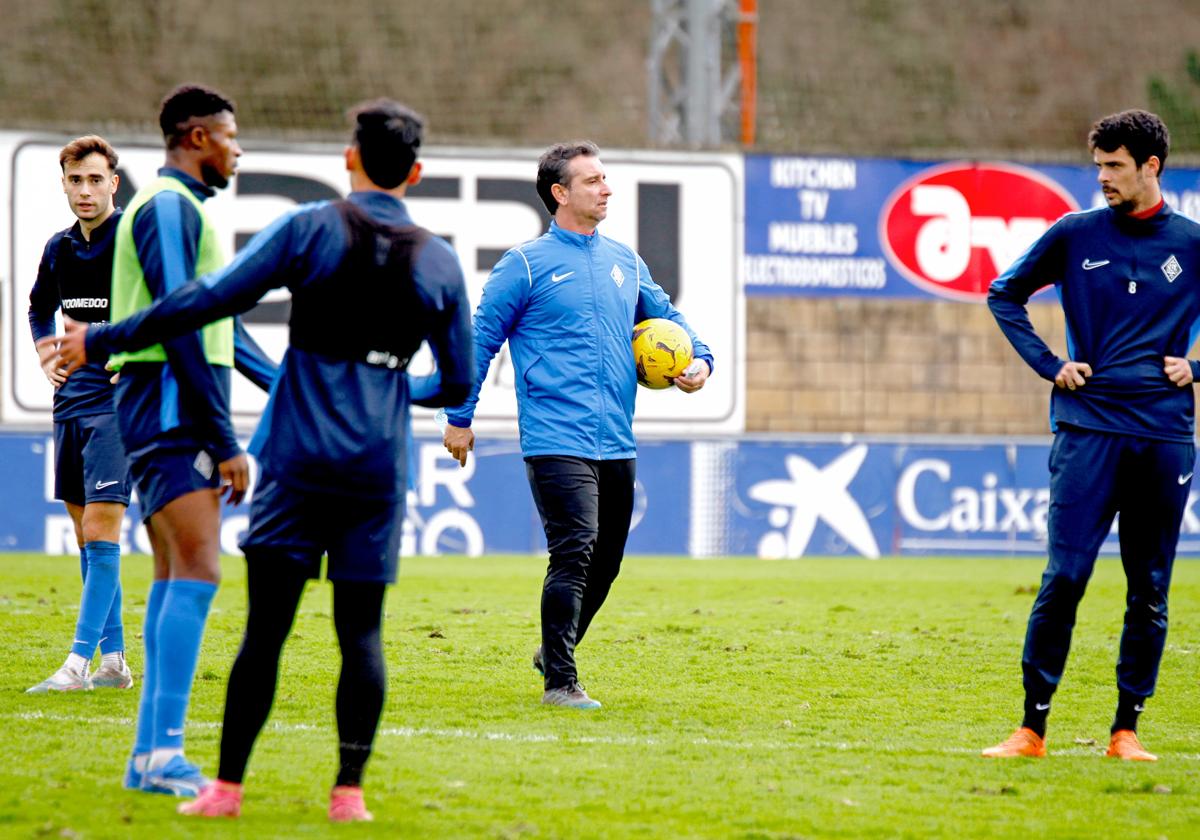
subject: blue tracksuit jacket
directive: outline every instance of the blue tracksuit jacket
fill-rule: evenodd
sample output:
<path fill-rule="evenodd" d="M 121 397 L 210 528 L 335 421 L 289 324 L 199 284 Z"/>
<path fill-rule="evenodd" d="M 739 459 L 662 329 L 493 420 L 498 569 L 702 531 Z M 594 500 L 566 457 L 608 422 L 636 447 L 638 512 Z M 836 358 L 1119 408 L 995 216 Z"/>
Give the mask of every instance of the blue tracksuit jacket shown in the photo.
<path fill-rule="evenodd" d="M 992 283 L 987 301 L 1003 332 L 1026 362 L 1042 377 L 1051 381 L 1064 364 L 1034 331 L 1025 307 L 1032 293 L 1050 284 L 1057 285 L 1065 316 L 1070 358 L 1090 365 L 1094 374 L 1081 389 L 1054 388 L 1051 406 L 1052 428 L 1062 424 L 1084 429 L 1190 443 L 1194 433 L 1193 388 L 1178 388 L 1163 372 L 1165 356 L 1184 357 L 1193 342 L 1200 313 L 1200 225 L 1165 206 L 1150 218 L 1138 219 L 1105 207 L 1067 215 L 1054 224 L 1030 249 Z M 1200 362 L 1191 362 L 1194 377 L 1200 380 Z"/>
<path fill-rule="evenodd" d="M 88 356 L 147 346 L 217 319 L 248 310 L 268 291 L 285 286 L 292 291 L 291 342 L 271 390 L 270 400 L 250 447 L 266 476 L 296 489 L 377 499 L 402 498 L 407 486 L 407 445 L 410 402 L 432 407 L 460 401 L 467 392 L 472 372 L 469 305 L 458 257 L 446 241 L 431 236 L 412 257 L 411 280 L 420 303 L 414 312 L 391 311 L 374 285 L 378 277 L 345 270 L 352 239 L 345 217 L 331 201 L 302 205 L 258 233 L 228 266 L 183 287 L 119 323 L 90 328 L 86 340 Z M 333 345 L 353 346 L 365 336 L 385 348 L 396 334 L 415 347 L 428 340 L 439 369 L 429 377 L 409 377 L 397 359 L 349 359 L 297 347 L 296 332 L 301 327 L 310 334 L 318 325 Z M 413 223 L 403 202 L 379 191 L 352 192 L 347 200 L 381 225 L 409 228 Z M 320 312 L 301 304 L 328 293 L 333 285 L 339 299 L 359 313 L 353 320 Z M 406 317 L 418 322 L 411 335 L 405 332 Z"/>
<path fill-rule="evenodd" d="M 539 238 L 509 250 L 493 268 L 474 318 L 476 376 L 470 397 L 460 408 L 446 410 L 449 423 L 461 428 L 471 425 L 481 384 L 486 378 L 491 360 L 508 339 L 515 374 L 521 447 L 525 456 L 568 455 L 595 460 L 636 458 L 636 445 L 632 429 L 637 383 L 631 340 L 633 325 L 646 318 L 669 318 L 684 327 L 692 338 L 695 357 L 713 364 L 711 350 L 697 338 L 661 287 L 654 282 L 643 259 L 629 247 L 598 233 L 587 235 L 567 231 L 552 222 L 548 231 Z"/>

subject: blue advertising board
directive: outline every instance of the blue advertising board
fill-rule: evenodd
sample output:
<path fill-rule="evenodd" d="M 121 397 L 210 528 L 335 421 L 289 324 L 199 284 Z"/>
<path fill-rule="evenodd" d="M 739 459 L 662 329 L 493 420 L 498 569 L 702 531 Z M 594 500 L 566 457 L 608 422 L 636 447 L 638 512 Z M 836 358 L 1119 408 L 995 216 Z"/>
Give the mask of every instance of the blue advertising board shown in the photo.
<path fill-rule="evenodd" d="M 744 276 L 747 295 L 841 295 L 903 297 L 941 297 L 959 300 L 982 300 L 991 281 L 1064 213 L 1102 205 L 1093 166 L 1032 166 L 980 161 L 922 162 L 898 160 L 750 155 L 745 158 L 745 199 Z M 1167 202 L 1181 212 L 1200 219 L 1200 170 L 1166 167 L 1162 182 Z"/>
<path fill-rule="evenodd" d="M 1049 497 L 1047 463 L 1050 442 L 907 443 L 867 440 L 759 440 L 644 441 L 639 447 L 637 491 L 629 554 L 757 557 L 778 559 L 820 556 L 1044 554 Z M 525 467 L 515 440 L 480 441 L 466 468 L 460 468 L 436 439 L 422 439 L 417 446 L 418 478 L 409 496 L 402 555 L 544 553 L 541 524 L 527 488 Z M 5 481 L 0 484 L 0 550 L 68 554 L 76 550 L 71 522 L 60 504 L 52 499 L 53 442 L 51 434 L 1 433 L 0 462 L 5 466 Z M 247 523 L 248 505 L 224 509 L 221 550 L 234 555 Z M 1184 516 L 1180 554 L 1200 554 L 1200 520 L 1194 491 Z M 149 552 L 145 532 L 136 522 L 136 503 L 121 535 L 124 549 Z M 1115 531 L 1103 550 L 1117 551 Z"/>

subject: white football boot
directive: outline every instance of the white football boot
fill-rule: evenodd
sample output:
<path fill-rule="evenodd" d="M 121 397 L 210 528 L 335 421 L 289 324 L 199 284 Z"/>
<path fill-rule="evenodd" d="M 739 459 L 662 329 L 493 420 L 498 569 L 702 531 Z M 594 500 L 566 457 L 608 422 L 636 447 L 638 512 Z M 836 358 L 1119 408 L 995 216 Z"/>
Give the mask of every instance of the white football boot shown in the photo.
<path fill-rule="evenodd" d="M 89 691 L 93 689 L 93 683 L 88 673 L 87 666 L 81 673 L 64 664 L 61 668 L 50 677 L 38 684 L 28 689 L 25 693 L 34 694 L 49 693 L 47 692 Z"/>

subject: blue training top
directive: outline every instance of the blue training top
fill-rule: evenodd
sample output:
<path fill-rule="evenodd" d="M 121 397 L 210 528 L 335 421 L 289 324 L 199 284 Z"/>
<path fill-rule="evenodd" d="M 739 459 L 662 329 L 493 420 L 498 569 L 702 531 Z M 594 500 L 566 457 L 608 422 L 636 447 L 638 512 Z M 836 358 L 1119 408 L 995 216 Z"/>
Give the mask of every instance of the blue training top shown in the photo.
<path fill-rule="evenodd" d="M 524 456 L 567 455 L 596 460 L 635 458 L 636 448 L 632 426 L 637 387 L 635 362 L 631 348 L 633 326 L 645 318 L 667 318 L 683 326 L 693 341 L 694 357 L 714 366 L 711 350 L 699 340 L 651 274 L 643 259 L 628 246 L 597 233 L 589 235 L 567 231 L 554 222 L 543 236 L 509 250 L 493 268 L 475 316 L 474 333 L 477 370 L 471 395 L 463 405 L 447 411 L 448 422 L 461 428 L 472 425 L 480 384 L 486 379 L 491 360 L 507 339 L 514 368 L 521 447 Z"/>
<path fill-rule="evenodd" d="M 99 324 L 108 321 L 110 313 L 111 280 L 115 234 L 122 211 L 118 209 L 93 230 L 90 239 L 85 239 L 78 221 L 69 228 L 53 235 L 46 244 L 30 298 L 28 317 L 34 341 L 55 334 L 55 313 L 61 308 L 64 314 L 77 321 Z M 53 414 L 55 421 L 114 412 L 114 388 L 102 363 L 90 362 L 70 376 L 54 393 Z"/>
<path fill-rule="evenodd" d="M 1068 350 L 1071 360 L 1088 363 L 1094 374 L 1077 390 L 1054 388 L 1051 404 L 1051 428 L 1061 425 L 1168 441 L 1192 442 L 1194 431 L 1194 389 L 1177 387 L 1164 373 L 1164 356 L 1185 357 L 1196 336 L 1200 307 L 1200 225 L 1165 206 L 1149 218 L 1138 218 L 1105 207 L 1063 216 L 990 286 L 988 304 L 1005 335 L 1025 361 L 1041 376 L 1051 382 L 1064 364 L 1034 331 L 1025 307 L 1031 295 L 1051 283 L 1057 285 L 1066 321 Z M 1200 379 L 1200 362 L 1191 361 L 1193 376 Z"/>
<path fill-rule="evenodd" d="M 352 192 L 347 201 L 304 204 L 260 231 L 227 267 L 190 284 L 119 323 L 88 330 L 87 355 L 137 349 L 251 308 L 266 292 L 285 285 L 292 293 L 289 345 L 251 448 L 267 477 L 300 489 L 371 498 L 400 498 L 406 492 L 409 403 L 433 407 L 461 402 L 468 394 L 473 368 L 469 303 L 459 259 L 448 243 L 413 225 L 403 202 L 381 191 Z M 434 375 L 409 379 L 404 370 L 423 339 L 429 343 L 439 369 Z"/>

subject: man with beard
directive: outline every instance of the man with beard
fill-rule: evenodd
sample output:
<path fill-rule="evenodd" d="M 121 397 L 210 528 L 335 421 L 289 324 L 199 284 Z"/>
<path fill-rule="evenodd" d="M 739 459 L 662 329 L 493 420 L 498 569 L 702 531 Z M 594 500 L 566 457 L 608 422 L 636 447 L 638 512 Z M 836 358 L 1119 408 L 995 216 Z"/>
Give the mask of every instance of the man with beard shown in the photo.
<path fill-rule="evenodd" d="M 985 757 L 1043 757 L 1047 716 L 1066 661 L 1076 613 L 1100 549 L 1118 511 L 1121 555 L 1127 582 L 1126 608 L 1117 666 L 1118 701 L 1107 756 L 1130 760 L 1155 761 L 1136 736 L 1137 719 L 1154 690 L 1166 636 L 1168 587 L 1195 463 L 1193 381 L 1200 376 L 1200 362 L 1185 359 L 1200 312 L 1200 225 L 1166 207 L 1159 184 L 1170 144 L 1167 129 L 1155 114 L 1133 109 L 1103 118 L 1093 126 L 1088 142 L 1107 206 L 1064 216 L 990 286 L 989 306 L 1010 343 L 1034 370 L 1055 385 L 1051 400 L 1054 440 L 1050 457 L 1049 559 L 1029 621 L 1022 662 L 1025 699 L 1023 724 L 1005 742 L 982 751 Z M 1059 359 L 1034 331 L 1025 307 L 1031 295 L 1050 283 L 1058 286 L 1066 322 L 1070 360 Z"/>

